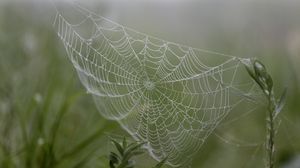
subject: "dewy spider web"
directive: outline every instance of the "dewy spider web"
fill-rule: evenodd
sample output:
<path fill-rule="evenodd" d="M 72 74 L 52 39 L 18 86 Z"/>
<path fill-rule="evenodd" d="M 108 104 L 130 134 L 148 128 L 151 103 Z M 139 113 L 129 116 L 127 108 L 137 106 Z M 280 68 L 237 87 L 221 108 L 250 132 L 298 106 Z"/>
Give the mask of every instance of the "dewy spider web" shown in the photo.
<path fill-rule="evenodd" d="M 122 127 L 136 139 L 147 142 L 145 146 L 151 156 L 158 160 L 167 158 L 167 163 L 175 167 L 187 165 L 191 160 L 192 156 L 196 153 L 210 134 L 228 113 L 239 104 L 249 100 L 254 84 L 251 80 L 243 83 L 238 79 L 247 74 L 242 70 L 242 62 L 247 60 L 232 56 L 205 50 L 190 47 L 167 41 L 141 33 L 109 20 L 75 4 L 73 7 L 80 16 L 75 18 L 76 23 L 72 23 L 62 12 L 57 12 L 54 24 L 56 30 L 65 47 L 69 58 L 77 71 L 83 85 L 91 93 L 100 112 L 105 118 L 118 121 Z"/>

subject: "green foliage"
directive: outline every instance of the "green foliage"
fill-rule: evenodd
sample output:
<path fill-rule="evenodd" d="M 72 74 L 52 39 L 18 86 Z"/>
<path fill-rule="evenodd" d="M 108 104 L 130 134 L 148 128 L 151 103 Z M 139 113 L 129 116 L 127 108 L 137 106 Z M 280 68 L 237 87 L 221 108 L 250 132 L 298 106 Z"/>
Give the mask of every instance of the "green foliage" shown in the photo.
<path fill-rule="evenodd" d="M 0 74 L 1 78 L 0 83 L 0 168 L 51 168 L 88 167 L 92 160 L 94 165 L 99 162 L 98 157 L 106 155 L 101 153 L 103 140 L 104 130 L 108 131 L 115 127 L 104 127 L 106 119 L 101 118 L 92 101 L 79 86 L 76 82 L 73 71 L 66 66 L 68 60 L 63 56 L 64 52 L 60 52 L 55 33 L 47 23 L 49 20 L 36 25 L 36 18 L 27 18 L 25 14 L 16 14 L 8 4 L 5 8 L 1 6 L 1 11 L 5 14 L 0 16 L 0 37 Z M 12 19 L 12 22 L 3 22 L 2 17 Z M 8 34 L 3 38 L 2 34 Z M 10 48 L 8 44 L 13 44 Z M 32 43 L 32 46 L 26 47 Z"/>
<path fill-rule="evenodd" d="M 144 142 L 134 142 L 127 145 L 127 141 L 125 137 L 124 136 L 122 143 L 120 143 L 113 139 L 111 139 L 111 141 L 117 149 L 118 153 L 112 152 L 110 152 L 109 159 L 109 164 L 110 168 L 134 168 L 135 164 L 134 160 L 132 160 L 132 157 L 143 154 L 146 152 L 140 148 L 146 143 Z M 167 157 L 165 158 L 154 166 L 154 168 L 160 168 L 163 166 L 167 159 Z"/>
<path fill-rule="evenodd" d="M 89 150 L 90 154 L 85 154 L 87 153 L 86 149 L 103 135 L 103 127 L 99 127 L 99 129 L 88 136 L 88 135 L 76 145 L 70 145 L 68 150 L 64 152 L 59 152 L 59 147 L 63 140 L 67 146 L 68 145 L 61 134 L 61 126 L 63 126 L 64 117 L 69 112 L 71 108 L 81 95 L 81 94 L 76 93 L 69 97 L 64 99 L 58 107 L 57 111 L 51 110 L 50 114 L 46 112 L 50 109 L 50 104 L 52 104 L 55 99 L 54 94 L 49 93 L 45 100 L 38 100 L 34 98 L 30 101 L 28 109 L 23 112 L 19 110 L 14 111 L 14 116 L 11 116 L 11 120 L 1 124 L 6 126 L 6 135 L 2 132 L 0 141 L 2 145 L 1 150 L 7 149 L 8 155 L 6 155 L 0 159 L 0 167 L 15 168 L 13 167 L 35 168 L 44 167 L 42 168 L 63 167 L 67 166 L 59 166 L 67 160 L 71 160 L 75 161 L 78 155 L 81 156 L 78 162 L 69 162 L 68 167 L 81 167 L 88 163 L 89 158 L 85 157 L 95 152 Z M 15 122 L 16 127 L 12 127 L 12 122 Z M 69 91 L 62 93 L 68 95 L 70 95 Z M 51 122 L 48 121 L 49 117 L 53 118 Z M 10 139 L 17 136 L 16 140 Z M 16 148 L 16 153 L 11 149 Z M 8 140 L 11 143 L 4 143 Z M 20 134 L 17 133 L 18 130 L 20 130 Z M 51 92 L 55 92 L 52 89 Z M 27 114 L 29 116 L 23 116 Z"/>

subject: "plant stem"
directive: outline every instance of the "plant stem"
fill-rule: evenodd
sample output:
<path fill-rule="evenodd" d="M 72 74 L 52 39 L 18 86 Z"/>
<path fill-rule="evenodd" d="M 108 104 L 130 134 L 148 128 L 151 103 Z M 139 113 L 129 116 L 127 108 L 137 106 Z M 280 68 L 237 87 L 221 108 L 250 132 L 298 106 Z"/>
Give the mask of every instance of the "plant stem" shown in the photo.
<path fill-rule="evenodd" d="M 268 97 L 268 113 L 266 125 L 267 129 L 266 147 L 267 155 L 267 163 L 266 167 L 269 168 L 274 168 L 275 144 L 275 137 L 276 131 L 274 125 L 275 119 L 275 115 L 276 103 L 273 92 L 271 92 Z"/>
<path fill-rule="evenodd" d="M 272 113 L 273 114 L 271 102 L 269 102 L 268 116 L 267 119 L 267 134 L 266 143 L 267 159 L 268 157 L 267 164 L 267 168 L 273 168 L 274 166 L 273 157 L 274 159 L 274 130 L 273 117 Z"/>
<path fill-rule="evenodd" d="M 248 73 L 252 78 L 259 86 L 268 100 L 268 110 L 266 116 L 266 140 L 265 144 L 266 154 L 266 168 L 274 168 L 275 163 L 274 158 L 275 160 L 275 136 L 276 132 L 275 127 L 275 119 L 282 109 L 285 103 L 287 90 L 285 89 L 281 95 L 279 101 L 276 100 L 273 90 L 273 82 L 272 78 L 268 73 L 265 67 L 260 61 L 256 60 L 253 62 L 245 62 L 244 64 Z"/>

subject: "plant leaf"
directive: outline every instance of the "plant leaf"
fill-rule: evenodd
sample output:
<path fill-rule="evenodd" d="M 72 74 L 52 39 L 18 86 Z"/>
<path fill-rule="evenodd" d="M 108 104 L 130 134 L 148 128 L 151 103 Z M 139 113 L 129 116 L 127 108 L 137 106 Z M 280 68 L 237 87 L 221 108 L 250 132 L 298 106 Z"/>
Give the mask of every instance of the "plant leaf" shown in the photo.
<path fill-rule="evenodd" d="M 124 149 L 128 148 L 127 147 L 127 142 L 125 136 L 124 136 L 123 140 L 123 144 L 122 144 Z"/>
<path fill-rule="evenodd" d="M 109 156 L 109 162 L 110 168 L 115 168 L 115 164 L 118 164 L 119 162 L 119 157 L 116 153 L 112 152 L 111 152 Z"/>
<path fill-rule="evenodd" d="M 124 152 L 124 150 L 122 146 L 117 142 L 113 139 L 111 139 L 111 140 L 116 147 L 121 156 L 123 156 Z"/>
<path fill-rule="evenodd" d="M 130 144 L 126 150 L 125 150 L 123 159 L 125 160 L 129 160 L 133 155 L 133 152 L 138 149 L 147 142 L 141 142 L 143 143 L 133 144 L 135 145 Z"/>
<path fill-rule="evenodd" d="M 109 156 L 109 160 L 114 163 L 118 164 L 119 161 L 119 157 L 116 153 L 112 152 L 111 152 Z"/>
<path fill-rule="evenodd" d="M 284 93 L 282 93 L 277 105 L 276 106 L 274 117 L 276 118 L 276 117 L 282 110 L 284 106 L 286 101 L 287 89 L 286 87 L 283 92 Z"/>

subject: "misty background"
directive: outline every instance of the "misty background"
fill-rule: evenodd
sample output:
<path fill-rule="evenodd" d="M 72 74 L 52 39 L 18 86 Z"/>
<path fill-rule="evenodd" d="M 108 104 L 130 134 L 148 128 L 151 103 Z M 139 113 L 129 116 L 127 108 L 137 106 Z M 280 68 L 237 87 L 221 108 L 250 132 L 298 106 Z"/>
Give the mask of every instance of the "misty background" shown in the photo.
<path fill-rule="evenodd" d="M 74 167 L 79 164 L 83 167 L 99 167 L 107 165 L 107 156 L 113 147 L 109 142 L 109 136 L 126 137 L 130 138 L 128 134 L 120 128 L 116 122 L 105 120 L 98 112 L 92 100 L 91 96 L 87 94 L 82 86 L 52 25 L 55 17 L 56 11 L 52 1 L 24 0 L 1 0 L 0 5 L 0 141 L 0 167 L 46 167 L 50 157 L 58 162 L 56 167 Z M 287 103 L 280 116 L 280 127 L 278 127 L 276 160 L 278 166 L 288 168 L 296 168 L 300 166 L 300 103 L 300 2 L 295 0 L 264 0 L 226 0 L 152 0 L 90 0 L 78 2 L 90 10 L 113 21 L 147 34 L 169 41 L 190 46 L 245 58 L 254 57 L 262 61 L 266 66 L 273 78 L 276 91 L 279 95 L 284 88 L 288 87 L 288 96 Z M 212 134 L 194 159 L 193 167 L 264 167 L 263 160 L 263 145 L 249 146 L 242 144 L 258 144 L 264 141 L 264 112 L 262 108 L 245 115 L 239 114 L 237 122 L 219 126 L 216 131 L 221 137 Z M 147 155 L 143 155 L 136 159 L 139 167 L 150 167 L 155 161 Z M 55 141 L 51 140 L 53 136 L 53 125 L 60 123 L 55 134 Z M 56 5 L 68 5 L 70 1 L 55 1 Z M 30 145 L 30 150 L 22 150 L 25 143 Z M 44 147 L 52 143 L 51 153 Z M 82 148 L 77 148 L 81 142 L 86 142 Z M 95 135 L 94 139 L 86 141 L 91 135 Z M 27 140 L 22 135 L 25 131 Z M 149 161 L 149 166 L 143 164 Z M 58 122 L 57 116 L 61 117 Z"/>

